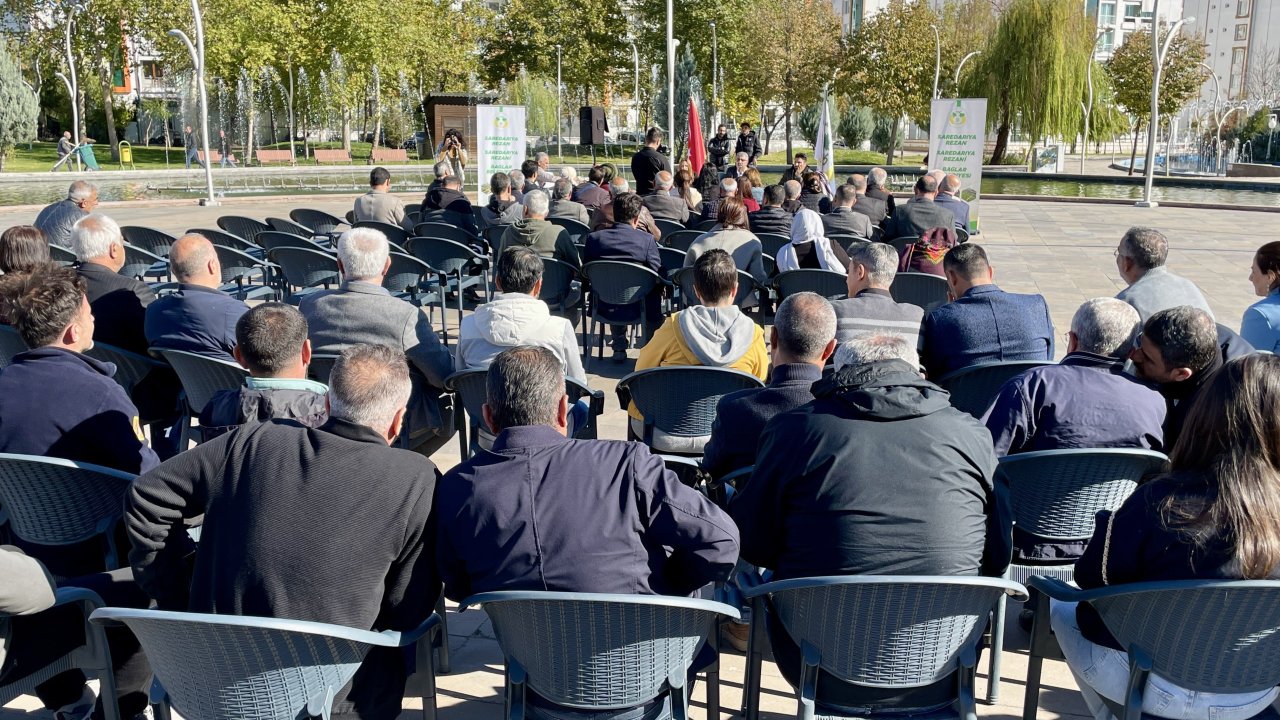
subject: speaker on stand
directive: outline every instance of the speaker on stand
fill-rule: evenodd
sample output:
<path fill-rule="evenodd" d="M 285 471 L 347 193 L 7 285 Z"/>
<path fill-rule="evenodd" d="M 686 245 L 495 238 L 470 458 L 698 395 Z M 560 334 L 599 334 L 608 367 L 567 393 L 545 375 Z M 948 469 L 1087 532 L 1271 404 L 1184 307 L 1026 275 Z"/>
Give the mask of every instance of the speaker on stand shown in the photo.
<path fill-rule="evenodd" d="M 600 144 L 605 144 L 608 127 L 603 107 L 591 106 L 580 107 L 579 117 L 580 121 L 580 145 L 591 145 L 592 161 L 593 167 L 596 163 L 595 145 Z"/>

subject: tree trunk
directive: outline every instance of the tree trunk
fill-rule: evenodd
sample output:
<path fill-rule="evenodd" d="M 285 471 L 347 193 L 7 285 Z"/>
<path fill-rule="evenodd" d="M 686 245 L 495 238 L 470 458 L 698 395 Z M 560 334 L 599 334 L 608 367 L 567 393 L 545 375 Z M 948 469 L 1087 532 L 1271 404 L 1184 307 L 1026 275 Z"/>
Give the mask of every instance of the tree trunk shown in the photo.
<path fill-rule="evenodd" d="M 787 164 L 790 165 L 793 161 L 792 129 L 791 125 L 792 111 L 791 103 L 788 103 L 785 113 L 784 122 L 785 140 Z"/>
<path fill-rule="evenodd" d="M 106 123 L 108 140 L 110 151 L 111 161 L 119 162 L 118 140 L 114 116 L 114 109 L 112 99 L 112 85 L 109 67 L 104 64 L 100 70 L 100 78 L 102 82 L 103 90 L 104 118 Z"/>
<path fill-rule="evenodd" d="M 351 117 L 348 109 L 344 107 L 341 113 L 342 119 L 341 128 L 342 126 L 342 146 L 349 154 L 351 151 Z"/>
<path fill-rule="evenodd" d="M 1139 120 L 1135 125 L 1134 134 L 1130 162 L 1127 175 L 1133 176 L 1135 168 L 1137 146 L 1139 134 L 1143 123 Z"/>
<path fill-rule="evenodd" d="M 886 155 L 886 164 L 892 166 L 894 162 L 894 157 L 898 136 L 900 121 L 896 120 L 893 124 L 891 133 L 889 139 Z"/>
<path fill-rule="evenodd" d="M 760 120 L 760 124 L 761 132 L 764 136 L 764 141 L 763 154 L 768 154 L 769 150 L 772 132 L 768 127 L 766 123 L 765 106 L 764 102 L 761 103 Z"/>

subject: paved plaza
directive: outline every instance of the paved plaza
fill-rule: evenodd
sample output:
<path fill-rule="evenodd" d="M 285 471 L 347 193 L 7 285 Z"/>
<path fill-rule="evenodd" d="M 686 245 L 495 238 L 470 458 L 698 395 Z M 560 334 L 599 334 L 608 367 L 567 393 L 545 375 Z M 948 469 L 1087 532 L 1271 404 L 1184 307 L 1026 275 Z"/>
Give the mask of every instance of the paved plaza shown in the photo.
<path fill-rule="evenodd" d="M 1238 330 L 1243 309 L 1256 300 L 1247 278 L 1253 251 L 1262 244 L 1280 237 L 1280 213 L 1180 208 L 1139 209 L 1127 205 L 986 200 L 982 204 L 982 234 L 973 238 L 988 250 L 1000 287 L 1013 292 L 1037 292 L 1046 296 L 1056 329 L 1057 357 L 1065 354 L 1065 335 L 1075 309 L 1084 299 L 1113 295 L 1123 287 L 1112 253 L 1125 229 L 1137 224 L 1158 228 L 1170 238 L 1170 269 L 1195 281 L 1202 288 L 1219 322 Z M 454 672 L 439 679 L 441 718 L 499 718 L 502 712 L 502 657 L 484 613 L 472 610 L 449 616 Z M 292 207 L 315 207 L 340 216 L 350 208 L 355 194 L 263 199 L 230 199 L 220 208 L 203 208 L 190 203 L 105 203 L 99 208 L 123 225 L 145 225 L 176 234 L 194 227 L 214 227 L 217 216 L 228 214 L 286 217 Z M 1016 627 L 1017 610 L 1011 610 L 1000 699 L 996 705 L 979 704 L 980 717 L 1021 718 L 1024 687 L 1026 634 Z M 1047 662 L 1040 704 L 1040 717 L 1084 717 L 1088 714 L 1063 663 Z M 616 380 L 631 370 L 631 363 L 620 365 L 597 361 L 592 364 L 591 385 L 606 392 L 606 414 L 601 418 L 600 437 L 614 439 L 625 438 L 624 415 L 613 392 Z M 796 705 L 791 690 L 770 665 L 764 675 L 763 717 L 794 717 Z M 728 716 L 740 703 L 744 664 L 742 655 L 729 650 L 722 659 L 722 716 Z M 31 697 L 23 697 L 0 711 L 0 720 L 52 717 Z M 34 207 L 0 208 L 0 228 L 31 221 L 40 208 Z M 444 470 L 459 461 L 456 441 L 432 458 Z M 694 717 L 705 718 L 704 687 L 700 682 L 694 694 Z M 406 699 L 404 717 L 417 717 L 418 699 Z M 986 691 L 986 680 L 978 680 L 980 698 Z M 406 202 L 419 202 L 420 196 L 402 195 Z M 984 655 L 979 678 L 987 677 Z M 450 314 L 451 329 L 457 317 Z"/>

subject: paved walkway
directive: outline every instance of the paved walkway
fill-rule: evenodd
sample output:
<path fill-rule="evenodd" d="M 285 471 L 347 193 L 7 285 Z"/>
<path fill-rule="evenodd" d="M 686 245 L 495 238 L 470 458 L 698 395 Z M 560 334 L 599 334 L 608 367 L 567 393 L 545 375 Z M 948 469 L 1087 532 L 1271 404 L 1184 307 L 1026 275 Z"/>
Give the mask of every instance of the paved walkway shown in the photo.
<path fill-rule="evenodd" d="M 1172 247 L 1170 269 L 1194 280 L 1204 291 L 1219 321 L 1237 330 L 1243 310 L 1256 299 L 1247 280 L 1252 253 L 1259 245 L 1280 237 L 1280 216 L 1270 213 L 1175 208 L 1143 209 L 1113 205 L 989 200 L 983 203 L 983 233 L 973 239 L 988 249 L 999 285 L 1010 291 L 1042 293 L 1047 298 L 1058 335 L 1057 356 L 1065 354 L 1065 334 L 1077 305 L 1091 297 L 1112 296 L 1122 287 L 1112 253 L 1125 230 L 1134 225 L 1151 225 L 1167 233 Z M 473 610 L 449 617 L 455 672 L 440 679 L 440 703 L 443 718 L 499 718 L 502 711 L 502 658 L 484 613 Z M 285 216 L 292 207 L 315 207 L 340 215 L 350 208 L 354 195 L 232 200 L 221 208 L 202 208 L 189 203 L 106 203 L 100 208 L 123 225 L 146 225 L 177 234 L 192 227 L 214 227 L 218 215 Z M 1013 622 L 1018 612 L 1010 611 L 1004 674 L 999 704 L 978 708 L 983 717 L 1020 718 L 1025 674 L 1025 636 Z M 1051 662 L 1046 665 L 1040 717 L 1082 717 L 1088 715 L 1063 664 Z M 614 384 L 633 366 L 595 362 L 590 384 L 606 393 L 606 414 L 600 419 L 601 438 L 625 438 L 625 418 L 613 392 Z M 794 715 L 796 705 L 788 687 L 770 664 L 765 674 L 764 717 L 777 718 Z M 722 669 L 722 702 L 725 713 L 739 704 L 743 665 L 742 655 L 727 652 Z M 0 720 L 50 717 L 28 696 L 0 711 Z M 31 221 L 39 208 L 0 208 L 0 228 Z M 457 443 L 451 443 L 432 458 L 445 470 L 458 461 Z M 701 684 L 693 695 L 696 705 L 701 708 L 704 696 Z M 412 698 L 405 709 L 421 707 Z M 979 692 L 985 691 L 985 680 L 978 681 Z M 694 717 L 705 717 L 705 710 L 697 709 Z"/>

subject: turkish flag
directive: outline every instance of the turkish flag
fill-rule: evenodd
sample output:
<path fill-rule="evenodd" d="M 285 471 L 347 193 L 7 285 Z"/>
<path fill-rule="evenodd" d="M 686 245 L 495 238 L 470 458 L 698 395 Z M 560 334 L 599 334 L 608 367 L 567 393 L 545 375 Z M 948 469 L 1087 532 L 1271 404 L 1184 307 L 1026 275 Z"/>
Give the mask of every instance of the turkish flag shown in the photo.
<path fill-rule="evenodd" d="M 698 113 L 694 103 L 691 99 L 689 107 L 689 131 L 688 135 L 689 141 L 689 158 L 694 176 L 698 176 L 706 160 L 706 148 L 703 140 Z"/>

